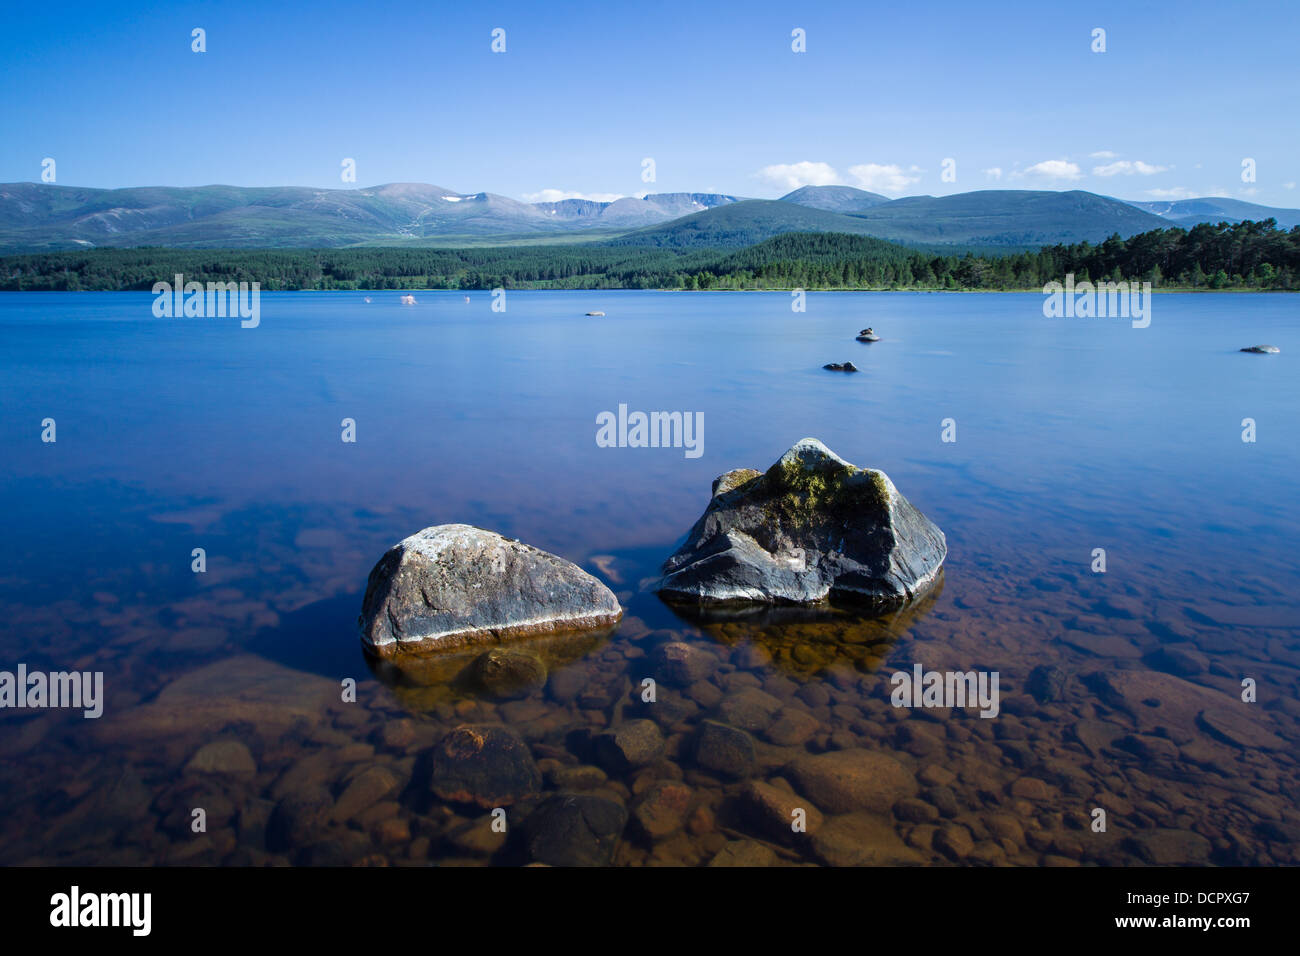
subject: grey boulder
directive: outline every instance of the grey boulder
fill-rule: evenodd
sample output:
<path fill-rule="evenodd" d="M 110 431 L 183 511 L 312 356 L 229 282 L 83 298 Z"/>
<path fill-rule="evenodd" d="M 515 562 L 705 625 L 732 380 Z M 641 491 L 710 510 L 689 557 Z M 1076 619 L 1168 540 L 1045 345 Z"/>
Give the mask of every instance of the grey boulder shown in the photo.
<path fill-rule="evenodd" d="M 1281 351 L 1277 346 L 1262 344 L 1240 349 L 1241 352 L 1261 354 L 1276 354 Z"/>
<path fill-rule="evenodd" d="M 385 554 L 370 574 L 359 622 L 363 644 L 376 656 L 386 658 L 543 635 L 595 631 L 615 626 L 623 612 L 614 594 L 597 579 L 565 559 L 489 531 L 460 523 L 427 528 L 401 541 Z"/>
<path fill-rule="evenodd" d="M 732 471 L 715 480 L 713 498 L 677 552 L 666 561 L 655 587 L 666 602 L 683 605 L 712 606 L 753 603 L 809 605 L 829 600 L 864 605 L 881 612 L 902 606 L 929 589 L 937 578 L 946 555 L 945 535 L 899 493 L 884 472 L 856 467 L 840 458 L 817 439 L 806 438 L 797 443 L 763 474 L 750 469 Z"/>

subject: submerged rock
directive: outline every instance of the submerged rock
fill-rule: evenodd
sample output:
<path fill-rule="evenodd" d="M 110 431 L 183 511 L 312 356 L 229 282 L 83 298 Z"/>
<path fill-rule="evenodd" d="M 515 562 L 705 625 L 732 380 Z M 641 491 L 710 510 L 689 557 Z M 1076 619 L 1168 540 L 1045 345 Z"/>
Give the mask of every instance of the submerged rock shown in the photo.
<path fill-rule="evenodd" d="M 479 693 L 501 698 L 522 697 L 545 685 L 547 678 L 547 667 L 539 658 L 530 654 L 504 649 L 494 648 L 476 657 L 458 676 L 457 682 L 462 686 Z"/>
<path fill-rule="evenodd" d="M 616 597 L 599 580 L 562 558 L 492 532 L 460 523 L 426 528 L 390 549 L 370 573 L 359 623 L 364 644 L 375 655 L 386 658 L 553 633 L 576 633 L 612 627 L 623 615 Z"/>
<path fill-rule="evenodd" d="M 1067 696 L 1070 686 L 1071 676 L 1059 667 L 1048 665 L 1041 665 L 1034 668 L 1026 682 L 1026 691 L 1041 703 L 1059 702 Z"/>
<path fill-rule="evenodd" d="M 328 826 L 334 803 L 327 790 L 319 786 L 292 793 L 281 800 L 271 813 L 266 830 L 267 848 L 273 852 L 287 852 L 308 844 L 321 835 Z"/>
<path fill-rule="evenodd" d="M 850 372 L 856 372 L 860 370 L 851 362 L 843 363 L 831 363 L 823 366 L 824 369 L 833 371 Z"/>
<path fill-rule="evenodd" d="M 528 849 L 533 860 L 553 866 L 604 866 L 610 863 L 628 819 L 627 811 L 619 802 L 598 795 L 562 793 L 543 801 L 525 823 Z"/>
<path fill-rule="evenodd" d="M 888 819 L 866 813 L 854 813 L 834 817 L 811 837 L 812 851 L 823 864 L 836 867 L 921 865 L 925 862 L 921 855 L 903 843 Z"/>
<path fill-rule="evenodd" d="M 240 741 L 232 740 L 219 740 L 205 745 L 198 750 L 186 765 L 185 771 L 209 774 L 244 775 L 254 775 L 257 770 L 257 765 L 247 746 Z"/>
<path fill-rule="evenodd" d="M 872 342 L 879 341 L 879 336 L 875 334 L 873 329 L 869 327 L 860 331 L 857 337 L 857 341 L 864 342 Z"/>
<path fill-rule="evenodd" d="M 1279 348 L 1272 345 L 1262 344 L 1240 349 L 1241 352 L 1260 354 L 1276 354 L 1280 352 Z"/>
<path fill-rule="evenodd" d="M 527 746 L 515 731 L 500 725 L 462 725 L 449 733 L 435 746 L 432 757 L 431 790 L 441 799 L 457 803 L 475 804 L 485 808 L 507 806 L 542 790 L 542 776 Z"/>
<path fill-rule="evenodd" d="M 749 734 L 741 730 L 713 720 L 705 720 L 700 725 L 696 733 L 694 748 L 696 763 L 705 770 L 731 777 L 744 777 L 751 773 L 756 759 L 755 745 Z"/>
<path fill-rule="evenodd" d="M 899 607 L 928 590 L 938 576 L 947 551 L 944 534 L 899 493 L 884 472 L 859 468 L 839 458 L 818 440 L 809 438 L 797 443 L 762 476 L 750 470 L 728 473 L 715 481 L 715 495 L 679 550 L 667 560 L 656 588 L 666 601 L 685 604 L 716 605 L 753 603 L 810 604 L 838 598 L 883 611 Z"/>
<path fill-rule="evenodd" d="M 594 736 L 593 745 L 596 761 L 609 772 L 621 774 L 653 762 L 663 754 L 665 743 L 658 726 L 652 721 L 645 719 L 634 719 Z"/>
<path fill-rule="evenodd" d="M 780 860 L 774 851 L 761 843 L 749 840 L 737 840 L 726 843 L 714 856 L 707 865 L 711 867 L 761 867 L 778 865 Z"/>
<path fill-rule="evenodd" d="M 799 792 L 806 794 L 821 810 L 834 814 L 865 810 L 884 815 L 901 799 L 915 795 L 918 789 L 917 782 L 908 769 L 887 754 L 856 749 L 800 756 L 787 765 L 784 771 Z"/>

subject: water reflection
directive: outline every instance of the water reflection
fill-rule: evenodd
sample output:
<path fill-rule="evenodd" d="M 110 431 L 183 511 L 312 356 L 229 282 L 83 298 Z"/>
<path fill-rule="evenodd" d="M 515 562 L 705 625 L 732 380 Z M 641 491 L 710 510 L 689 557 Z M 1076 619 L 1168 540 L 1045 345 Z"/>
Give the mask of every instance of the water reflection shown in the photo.
<path fill-rule="evenodd" d="M 431 713 L 440 706 L 467 698 L 498 700 L 528 696 L 527 692 L 545 685 L 549 675 L 593 653 L 604 645 L 617 628 L 612 628 L 575 635 L 549 635 L 511 641 L 502 647 L 474 646 L 433 653 L 425 656 L 409 655 L 393 659 L 382 659 L 363 652 L 369 672 L 392 692 L 402 707 L 413 714 Z"/>
<path fill-rule="evenodd" d="M 945 582 L 941 571 L 933 586 L 920 597 L 897 610 L 878 617 L 864 617 L 861 609 L 850 605 L 807 607 L 786 605 L 714 606 L 668 605 L 681 622 L 704 633 L 729 649 L 748 642 L 766 653 L 774 667 L 787 673 L 808 679 L 842 667 L 865 673 L 874 672 L 884 660 L 894 643 L 934 609 L 942 593 Z"/>

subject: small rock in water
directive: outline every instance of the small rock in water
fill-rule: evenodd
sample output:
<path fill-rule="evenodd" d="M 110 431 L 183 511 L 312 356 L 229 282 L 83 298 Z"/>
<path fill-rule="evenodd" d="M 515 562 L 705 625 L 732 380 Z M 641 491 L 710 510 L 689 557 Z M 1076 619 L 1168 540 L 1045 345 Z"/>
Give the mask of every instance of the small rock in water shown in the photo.
<path fill-rule="evenodd" d="M 1212 847 L 1208 840 L 1194 832 L 1176 829 L 1157 829 L 1135 835 L 1131 841 L 1137 854 L 1147 863 L 1156 866 L 1167 866 L 1181 864 L 1207 864 Z"/>
<path fill-rule="evenodd" d="M 1181 677 L 1192 677 L 1210 670 L 1210 661 L 1205 655 L 1194 649 L 1176 645 L 1160 647 L 1151 656 L 1150 661 L 1153 666 Z"/>
<path fill-rule="evenodd" d="M 834 814 L 865 810 L 887 815 L 900 799 L 914 795 L 918 788 L 915 778 L 901 763 L 886 754 L 857 749 L 802 756 L 788 764 L 785 771 L 799 792 L 804 793 L 821 809 Z"/>
<path fill-rule="evenodd" d="M 407 538 L 388 551 L 370 573 L 359 622 L 364 646 L 373 654 L 385 658 L 538 635 L 599 630 L 615 625 L 624 613 L 613 593 L 600 581 L 569 561 L 503 536 L 461 523 L 427 528 Z"/>
<path fill-rule="evenodd" d="M 1262 344 L 1240 349 L 1241 352 L 1260 354 L 1275 354 L 1280 352 L 1279 348 L 1272 345 Z"/>
<path fill-rule="evenodd" d="M 554 866 L 604 866 L 610 863 L 628 818 L 626 809 L 614 800 L 592 794 L 559 794 L 542 802 L 525 823 L 528 848 L 534 861 Z"/>
<path fill-rule="evenodd" d="M 860 370 L 851 362 L 843 363 L 832 363 L 824 365 L 823 368 L 827 370 L 843 372 L 856 372 Z"/>
<path fill-rule="evenodd" d="M 920 854 L 905 845 L 887 819 L 864 813 L 855 813 L 832 818 L 813 835 L 811 841 L 814 854 L 826 865 L 838 867 L 919 865 L 924 862 Z"/>
<path fill-rule="evenodd" d="M 340 796 L 333 808 L 332 817 L 337 822 L 345 822 L 374 806 L 386 797 L 398 790 L 400 782 L 390 770 L 381 766 L 373 766 L 364 771 L 352 780 Z"/>
<path fill-rule="evenodd" d="M 726 697 L 718 704 L 717 713 L 722 722 L 750 732 L 762 732 L 771 724 L 774 716 L 781 708 L 781 702 L 763 691 L 752 687 L 746 687 Z"/>
<path fill-rule="evenodd" d="M 256 774 L 257 769 L 256 763 L 247 746 L 241 742 L 233 740 L 222 740 L 207 744 L 197 751 L 186 766 L 184 771 L 211 774 L 248 775 Z"/>
<path fill-rule="evenodd" d="M 776 720 L 766 730 L 766 739 L 779 746 L 801 746 L 820 729 L 820 721 L 805 711 L 793 708 L 785 708 L 777 716 Z"/>
<path fill-rule="evenodd" d="M 1286 742 L 1261 724 L 1264 719 L 1253 707 L 1228 703 L 1221 707 L 1207 708 L 1198 715 L 1199 723 L 1214 736 L 1235 746 L 1250 750 L 1281 750 L 1286 748 Z"/>
<path fill-rule="evenodd" d="M 949 823 L 943 825 L 934 836 L 934 848 L 957 861 L 965 859 L 974 850 L 974 842 L 969 830 L 958 824 Z"/>
<path fill-rule="evenodd" d="M 795 844 L 806 838 L 806 834 L 815 833 L 823 823 L 823 816 L 812 803 L 795 794 L 763 782 L 749 781 L 738 795 L 738 808 L 742 817 L 756 834 L 786 844 Z M 803 826 L 801 830 L 794 829 L 797 822 Z"/>
<path fill-rule="evenodd" d="M 457 678 L 461 684 L 474 690 L 491 696 L 505 698 L 526 696 L 532 691 L 545 685 L 547 678 L 546 666 L 538 657 L 521 652 L 494 648 L 476 657 Z"/>
<path fill-rule="evenodd" d="M 682 687 L 691 685 L 710 676 L 718 664 L 712 656 L 684 642 L 670 642 L 656 647 L 649 656 L 659 681 L 666 684 Z"/>
<path fill-rule="evenodd" d="M 1038 701 L 1042 703 L 1061 701 L 1066 695 L 1070 679 L 1069 674 L 1061 668 L 1049 665 L 1041 665 L 1034 668 L 1027 679 L 1026 690 Z"/>
<path fill-rule="evenodd" d="M 760 843 L 748 840 L 737 840 L 726 843 L 709 862 L 708 867 L 756 867 L 773 866 L 779 864 L 779 859 L 774 851 Z"/>
<path fill-rule="evenodd" d="M 598 763 L 611 773 L 622 774 L 656 760 L 664 752 L 664 740 L 657 724 L 647 719 L 635 719 L 626 722 L 615 728 L 601 732 L 593 740 L 594 752 Z"/>
<path fill-rule="evenodd" d="M 486 808 L 510 805 L 542 789 L 542 776 L 527 746 L 516 732 L 503 725 L 462 725 L 448 734 L 434 747 L 431 789 L 439 798 L 456 803 L 471 803 Z"/>
<path fill-rule="evenodd" d="M 633 811 L 633 816 L 644 831 L 652 839 L 661 839 L 674 833 L 683 826 L 692 798 L 692 790 L 683 784 L 672 781 L 658 781 L 647 789 Z"/>
<path fill-rule="evenodd" d="M 704 720 L 697 731 L 695 746 L 696 763 L 705 770 L 733 777 L 745 777 L 752 771 L 756 756 L 754 743 L 751 737 L 743 731 L 716 721 Z"/>
<path fill-rule="evenodd" d="M 324 787 L 312 787 L 288 795 L 278 803 L 271 815 L 266 828 L 267 848 L 273 852 L 285 852 L 304 846 L 318 837 L 325 829 L 332 813 L 334 802 Z"/>

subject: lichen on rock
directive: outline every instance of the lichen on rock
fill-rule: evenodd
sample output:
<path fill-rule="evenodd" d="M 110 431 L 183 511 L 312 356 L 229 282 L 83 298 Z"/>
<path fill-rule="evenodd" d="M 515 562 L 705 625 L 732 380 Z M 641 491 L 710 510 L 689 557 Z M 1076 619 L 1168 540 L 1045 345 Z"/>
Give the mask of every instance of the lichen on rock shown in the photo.
<path fill-rule="evenodd" d="M 858 467 L 840 458 L 818 440 L 809 438 L 799 441 L 763 474 L 747 468 L 728 472 L 715 481 L 713 499 L 687 537 L 686 543 L 666 562 L 656 588 L 667 602 L 707 605 L 743 603 L 812 604 L 832 600 L 849 601 L 883 611 L 901 606 L 929 588 L 937 577 L 946 554 L 945 535 L 901 495 L 882 471 Z"/>

